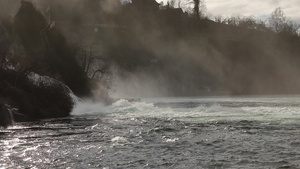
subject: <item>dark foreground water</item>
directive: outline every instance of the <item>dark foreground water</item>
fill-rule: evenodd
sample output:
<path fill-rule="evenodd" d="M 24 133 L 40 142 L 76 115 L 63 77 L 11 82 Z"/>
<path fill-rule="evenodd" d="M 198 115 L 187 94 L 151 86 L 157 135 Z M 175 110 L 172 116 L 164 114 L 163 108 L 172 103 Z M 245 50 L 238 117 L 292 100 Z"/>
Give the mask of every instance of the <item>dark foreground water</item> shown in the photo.
<path fill-rule="evenodd" d="M 84 102 L 78 104 L 71 117 L 62 119 L 51 119 L 38 122 L 26 123 L 18 123 L 7 129 L 0 129 L 0 168 L 112 168 L 234 168 L 300 168 L 300 97 L 268 97 L 226 98 L 216 97 L 214 98 L 177 98 L 143 99 L 139 102 L 131 103 L 125 100 L 120 100 L 111 106 L 105 107 L 100 104 Z"/>

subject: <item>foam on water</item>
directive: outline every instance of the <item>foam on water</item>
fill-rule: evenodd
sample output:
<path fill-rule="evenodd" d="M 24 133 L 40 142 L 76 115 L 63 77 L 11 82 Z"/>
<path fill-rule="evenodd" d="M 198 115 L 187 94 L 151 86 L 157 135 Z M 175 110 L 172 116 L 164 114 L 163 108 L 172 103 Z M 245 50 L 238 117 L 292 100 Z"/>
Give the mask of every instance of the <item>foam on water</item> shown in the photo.
<path fill-rule="evenodd" d="M 82 100 L 78 102 L 77 103 L 74 108 L 71 114 L 74 115 L 78 116 L 83 115 L 100 115 L 119 114 L 135 114 L 144 113 L 148 114 L 150 113 L 154 113 L 157 111 L 161 111 L 161 110 L 153 105 L 153 103 L 139 102 L 128 102 L 130 101 L 123 99 L 121 99 L 109 106 L 105 106 L 104 104 L 100 102 L 86 101 Z"/>
<path fill-rule="evenodd" d="M 132 102 L 122 99 L 109 106 L 91 101 L 78 101 L 71 117 L 59 119 L 46 119 L 38 122 L 26 123 L 20 123 L 15 126 L 0 130 L 0 154 L 4 154 L 0 160 L 0 168 L 300 168 L 300 141 L 300 112 L 299 98 L 256 98 L 190 98 L 143 99 L 139 102 Z"/>
<path fill-rule="evenodd" d="M 139 118 L 137 117 L 172 119 L 183 121 L 203 123 L 209 122 L 232 121 L 253 121 L 264 122 L 295 123 L 300 122 L 300 105 L 291 104 L 291 106 L 287 106 L 288 104 L 281 106 L 275 103 L 280 102 L 290 103 L 296 100 L 290 99 L 280 100 L 263 98 L 259 100 L 255 100 L 244 99 L 241 105 L 241 99 L 223 98 L 224 99 L 217 102 L 210 99 L 212 98 L 199 100 L 200 99 L 190 99 L 180 100 L 184 103 L 188 103 L 195 102 L 200 104 L 194 107 L 182 106 L 184 107 L 161 106 L 157 106 L 153 103 L 144 101 L 138 102 L 130 102 L 124 99 L 119 100 L 110 106 L 105 106 L 101 103 L 88 102 L 79 102 L 72 113 L 74 115 L 99 115 L 112 116 L 118 118 Z M 225 101 L 229 101 L 234 104 L 227 106 L 223 104 Z M 199 103 L 211 103 L 204 105 Z"/>

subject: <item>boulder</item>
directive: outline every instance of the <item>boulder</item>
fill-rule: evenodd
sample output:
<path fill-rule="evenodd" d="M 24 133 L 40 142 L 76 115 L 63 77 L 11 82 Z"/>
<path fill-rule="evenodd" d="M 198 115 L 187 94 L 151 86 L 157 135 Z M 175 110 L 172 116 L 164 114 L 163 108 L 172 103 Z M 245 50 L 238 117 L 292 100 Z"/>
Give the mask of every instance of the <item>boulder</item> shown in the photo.
<path fill-rule="evenodd" d="M 67 86 L 60 82 L 56 80 L 46 76 L 41 76 L 35 73 L 23 74 L 14 70 L 2 70 L 0 73 L 0 78 L 4 80 L 0 84 L 0 94 L 7 102 L 2 101 L 2 105 L 0 114 L 1 118 L 1 126 L 5 126 L 9 125 L 12 120 L 19 122 L 29 121 L 48 118 L 52 118 L 65 117 L 69 115 L 73 108 L 75 102 L 73 99 L 74 94 L 72 92 Z M 6 105 L 11 105 L 12 108 L 8 109 Z M 10 118 L 12 114 L 13 119 Z"/>

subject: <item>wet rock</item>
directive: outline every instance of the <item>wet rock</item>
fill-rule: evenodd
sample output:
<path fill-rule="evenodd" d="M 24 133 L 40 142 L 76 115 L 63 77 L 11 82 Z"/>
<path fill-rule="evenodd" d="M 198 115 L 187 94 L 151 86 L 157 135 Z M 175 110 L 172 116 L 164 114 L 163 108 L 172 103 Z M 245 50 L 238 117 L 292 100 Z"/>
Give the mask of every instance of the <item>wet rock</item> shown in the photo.
<path fill-rule="evenodd" d="M 0 127 L 3 126 L 1 127 L 6 127 L 12 124 L 11 114 L 10 111 L 10 107 L 7 103 L 7 102 L 2 99 L 0 99 Z"/>
<path fill-rule="evenodd" d="M 39 119 L 65 117 L 69 115 L 73 108 L 74 102 L 72 97 L 73 93 L 67 86 L 60 82 L 56 80 L 49 77 L 41 76 L 34 74 L 38 78 L 34 79 L 28 75 L 13 70 L 9 70 L 5 71 L 1 70 L 0 73 L 0 78 L 4 80 L 0 84 L 0 93 L 1 97 L 5 98 L 14 109 L 10 109 L 10 111 L 13 111 L 14 120 L 17 122 L 31 121 Z M 1 122 L 2 126 L 6 126 L 10 124 L 9 116 L 7 116 L 7 109 L 3 109 L 1 116 L 3 117 Z M 1 104 L 5 106 L 5 103 Z"/>

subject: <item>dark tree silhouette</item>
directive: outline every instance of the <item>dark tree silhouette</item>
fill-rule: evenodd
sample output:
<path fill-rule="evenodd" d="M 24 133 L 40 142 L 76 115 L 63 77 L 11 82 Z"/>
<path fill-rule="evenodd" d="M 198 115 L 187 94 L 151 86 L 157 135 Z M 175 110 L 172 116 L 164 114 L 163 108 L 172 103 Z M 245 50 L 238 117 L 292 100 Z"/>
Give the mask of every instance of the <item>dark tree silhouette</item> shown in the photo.
<path fill-rule="evenodd" d="M 199 7 L 200 3 L 200 0 L 193 0 L 194 2 L 194 12 L 196 16 L 197 19 L 200 19 L 200 11 Z"/>

